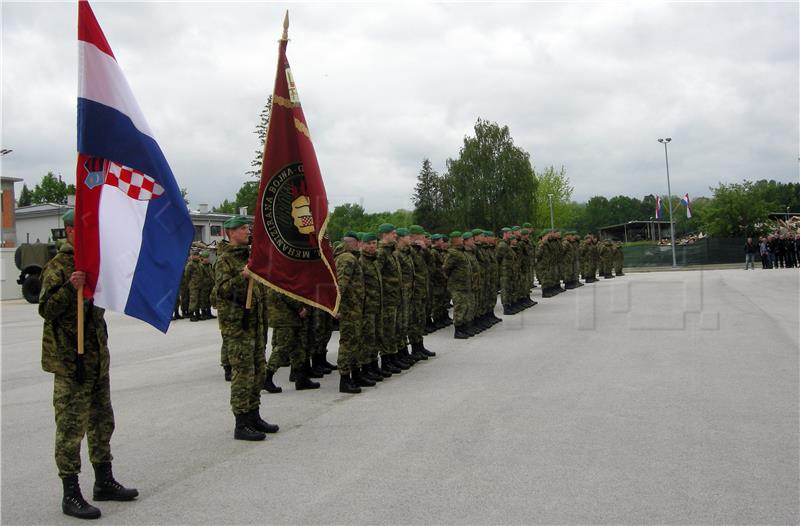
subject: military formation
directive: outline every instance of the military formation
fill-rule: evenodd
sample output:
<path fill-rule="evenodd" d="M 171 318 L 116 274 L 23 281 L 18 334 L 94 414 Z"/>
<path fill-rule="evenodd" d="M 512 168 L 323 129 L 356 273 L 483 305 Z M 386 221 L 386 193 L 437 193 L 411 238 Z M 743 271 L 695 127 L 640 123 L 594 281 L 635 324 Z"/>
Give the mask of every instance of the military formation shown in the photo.
<path fill-rule="evenodd" d="M 511 316 L 538 304 L 530 297 L 538 279 L 543 299 L 603 278 L 623 275 L 622 244 L 550 229 L 534 234 L 530 224 L 501 228 L 501 234 L 481 229 L 430 235 L 420 224 L 397 228 L 386 222 L 374 232 L 348 232 L 334 244 L 336 276 L 341 296 L 336 317 L 291 295 L 266 286 L 246 269 L 250 254 L 250 219 L 237 215 L 224 223 L 225 240 L 217 244 L 214 264 L 205 249 L 193 249 L 187 261 L 173 319 L 218 320 L 221 337 L 220 362 L 230 386 L 230 405 L 234 418 L 234 439 L 258 441 L 280 429 L 261 417 L 261 392 L 281 393 L 284 389 L 275 383 L 275 373 L 282 367 L 290 367 L 289 379 L 298 391 L 320 388 L 318 379 L 338 369 L 340 393 L 357 394 L 436 356 L 425 344 L 425 336 L 453 324 L 455 340 L 471 338 L 503 321 L 495 312 L 499 294 L 503 316 Z M 80 518 L 99 518 L 100 510 L 84 501 L 78 482 L 81 440 L 88 435 L 89 457 L 95 471 L 94 500 L 133 500 L 139 493 L 116 482 L 111 470 L 110 438 L 114 428 L 108 372 L 109 359 L 104 311 L 84 301 L 86 337 L 84 355 L 76 354 L 77 289 L 85 282 L 85 273 L 74 271 L 72 211 L 64 216 L 68 241 L 44 269 L 39 311 L 44 320 L 42 368 L 54 374 L 54 406 L 56 418 L 55 459 L 63 485 L 62 512 Z M 340 331 L 337 364 L 327 362 L 327 347 L 335 330 Z"/>

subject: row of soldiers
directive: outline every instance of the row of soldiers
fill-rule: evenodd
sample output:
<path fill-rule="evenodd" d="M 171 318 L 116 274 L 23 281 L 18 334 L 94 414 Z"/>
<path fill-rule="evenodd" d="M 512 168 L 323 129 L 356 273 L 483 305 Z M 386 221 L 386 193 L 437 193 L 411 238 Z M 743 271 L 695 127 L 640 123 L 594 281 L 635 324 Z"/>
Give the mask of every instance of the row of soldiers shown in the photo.
<path fill-rule="evenodd" d="M 185 265 L 177 300 L 172 318 L 176 320 L 188 318 L 193 322 L 217 318 L 212 313 L 211 295 L 214 284 L 214 272 L 209 258 L 210 254 L 206 251 L 198 249 L 192 249 Z"/>

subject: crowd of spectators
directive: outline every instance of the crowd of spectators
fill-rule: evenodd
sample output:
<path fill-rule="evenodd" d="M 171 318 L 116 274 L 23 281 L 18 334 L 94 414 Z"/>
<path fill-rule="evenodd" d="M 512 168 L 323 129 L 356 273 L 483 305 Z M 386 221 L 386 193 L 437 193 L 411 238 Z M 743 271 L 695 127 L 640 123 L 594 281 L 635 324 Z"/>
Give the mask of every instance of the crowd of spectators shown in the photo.
<path fill-rule="evenodd" d="M 787 233 L 775 233 L 759 238 L 758 243 L 754 242 L 752 238 L 748 238 L 744 246 L 745 260 L 745 269 L 754 268 L 754 262 L 756 255 L 760 256 L 762 269 L 793 268 L 800 266 L 800 234 L 795 235 Z"/>

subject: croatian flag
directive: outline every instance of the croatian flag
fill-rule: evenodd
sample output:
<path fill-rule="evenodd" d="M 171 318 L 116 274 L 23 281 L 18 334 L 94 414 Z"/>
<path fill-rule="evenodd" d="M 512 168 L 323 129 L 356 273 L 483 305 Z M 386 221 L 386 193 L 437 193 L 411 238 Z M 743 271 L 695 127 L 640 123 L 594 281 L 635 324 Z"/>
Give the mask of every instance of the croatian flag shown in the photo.
<path fill-rule="evenodd" d="M 687 218 L 691 218 L 692 216 L 690 205 L 690 202 L 689 197 L 687 192 L 680 201 L 685 205 Z"/>
<path fill-rule="evenodd" d="M 660 196 L 656 196 L 656 204 L 655 215 L 656 219 L 660 219 L 661 217 L 661 198 Z"/>
<path fill-rule="evenodd" d="M 165 333 L 168 328 L 178 292 L 184 266 L 194 231 L 189 214 L 174 176 L 139 107 L 88 2 L 81 0 L 78 5 L 79 83 L 77 121 L 77 139 L 78 157 L 76 177 L 75 238 L 75 269 L 86 272 L 85 298 L 94 298 L 95 305 L 141 319 Z"/>

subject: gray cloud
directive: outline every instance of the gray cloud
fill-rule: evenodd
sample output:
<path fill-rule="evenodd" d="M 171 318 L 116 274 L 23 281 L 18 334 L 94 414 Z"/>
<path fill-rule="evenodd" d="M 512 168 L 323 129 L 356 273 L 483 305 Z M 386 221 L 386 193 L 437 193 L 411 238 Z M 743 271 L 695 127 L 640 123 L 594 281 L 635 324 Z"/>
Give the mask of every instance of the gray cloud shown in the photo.
<path fill-rule="evenodd" d="M 444 171 L 446 158 L 455 156 L 478 116 L 509 126 L 517 144 L 530 152 L 536 168 L 565 165 L 579 201 L 597 195 L 666 193 L 663 148 L 655 139 L 670 135 L 670 169 L 674 194 L 709 195 L 708 186 L 749 178 L 798 181 L 798 129 L 798 7 L 797 3 L 743 4 L 634 3 L 628 4 L 306 4 L 292 5 L 289 54 L 332 205 L 355 201 L 372 211 L 410 206 L 410 195 L 423 157 L 429 157 L 437 170 Z M 95 13 L 181 186 L 187 186 L 192 203 L 217 203 L 236 194 L 258 146 L 253 130 L 273 84 L 283 8 L 273 3 L 94 3 Z M 50 169 L 74 180 L 77 67 L 75 3 L 2 3 L 2 147 L 15 150 L 3 159 L 3 175 L 23 178 L 31 187 Z"/>

